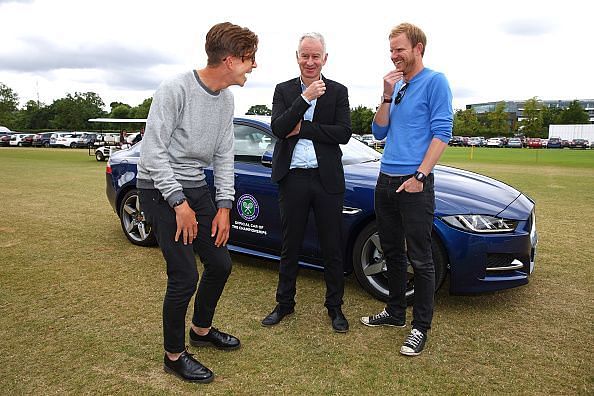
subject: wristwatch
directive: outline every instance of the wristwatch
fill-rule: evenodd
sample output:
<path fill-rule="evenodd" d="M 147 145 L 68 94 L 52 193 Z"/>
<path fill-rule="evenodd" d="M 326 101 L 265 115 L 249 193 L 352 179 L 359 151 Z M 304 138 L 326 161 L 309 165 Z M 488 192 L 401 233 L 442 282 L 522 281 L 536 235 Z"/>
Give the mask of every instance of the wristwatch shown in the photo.
<path fill-rule="evenodd" d="M 174 208 L 184 203 L 187 199 L 184 197 L 178 200 L 173 203 L 172 208 Z"/>
<path fill-rule="evenodd" d="M 414 175 L 414 178 L 422 183 L 425 181 L 427 176 L 423 173 L 419 171 L 416 171 Z"/>
<path fill-rule="evenodd" d="M 387 98 L 386 96 L 382 95 L 382 103 L 391 103 L 392 101 L 392 97 Z"/>

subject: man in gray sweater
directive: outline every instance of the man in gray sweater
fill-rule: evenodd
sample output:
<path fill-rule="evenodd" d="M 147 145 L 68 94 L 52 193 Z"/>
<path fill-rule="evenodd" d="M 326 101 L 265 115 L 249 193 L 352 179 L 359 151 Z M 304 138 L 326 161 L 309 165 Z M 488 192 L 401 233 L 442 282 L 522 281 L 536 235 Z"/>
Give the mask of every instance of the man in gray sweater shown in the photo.
<path fill-rule="evenodd" d="M 151 224 L 167 265 L 168 283 L 163 305 L 164 369 L 188 381 L 205 383 L 213 380 L 214 374 L 189 354 L 185 346 L 185 316 L 191 298 L 196 293 L 192 323 L 189 332 L 190 344 L 194 346 L 214 346 L 221 349 L 236 349 L 240 347 L 240 340 L 211 326 L 215 309 L 231 270 L 231 260 L 226 246 L 230 228 L 230 211 L 234 197 L 234 147 L 233 124 L 234 103 L 233 94 L 227 88 L 232 85 L 244 85 L 248 74 L 257 66 L 255 60 L 259 37 L 248 29 L 226 22 L 213 26 L 207 34 L 205 48 L 208 58 L 206 68 L 188 72 L 163 82 L 155 93 L 147 121 L 138 168 L 137 184 L 141 207 Z M 212 164 L 214 170 L 215 200 L 213 204 L 205 179 L 204 168 Z M 204 272 L 199 284 L 194 251 L 198 252 L 204 265 Z"/>

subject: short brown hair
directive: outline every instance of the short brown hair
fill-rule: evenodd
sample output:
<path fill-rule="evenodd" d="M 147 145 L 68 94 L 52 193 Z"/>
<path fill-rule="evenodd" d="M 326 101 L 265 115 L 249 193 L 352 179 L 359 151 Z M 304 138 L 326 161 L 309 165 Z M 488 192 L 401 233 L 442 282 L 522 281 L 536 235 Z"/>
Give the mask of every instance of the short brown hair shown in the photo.
<path fill-rule="evenodd" d="M 411 43 L 412 47 L 415 47 L 420 42 L 423 46 L 421 53 L 422 57 L 424 54 L 427 40 L 424 32 L 418 27 L 412 24 L 408 23 L 402 23 L 391 29 L 389 39 L 404 33 Z"/>
<path fill-rule="evenodd" d="M 247 28 L 240 27 L 229 22 L 224 22 L 215 25 L 210 29 L 206 36 L 205 48 L 208 58 L 207 65 L 212 66 L 218 65 L 227 55 L 239 57 L 253 55 L 257 50 L 258 40 L 258 36 Z"/>

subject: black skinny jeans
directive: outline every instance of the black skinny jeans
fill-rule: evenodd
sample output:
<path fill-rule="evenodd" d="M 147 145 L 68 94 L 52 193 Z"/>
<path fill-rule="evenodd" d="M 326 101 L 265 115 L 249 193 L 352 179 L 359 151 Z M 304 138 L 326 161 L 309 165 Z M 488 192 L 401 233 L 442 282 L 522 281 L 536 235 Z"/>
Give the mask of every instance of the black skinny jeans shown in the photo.
<path fill-rule="evenodd" d="M 232 263 L 227 247 L 215 247 L 215 238 L 210 236 L 212 221 L 216 214 L 216 210 L 209 193 L 208 186 L 183 189 L 191 208 L 195 211 L 198 224 L 198 235 L 192 244 L 184 245 L 180 234 L 178 242 L 174 241 L 177 226 L 175 212 L 163 198 L 159 190 L 139 189 L 140 204 L 148 220 L 151 224 L 167 265 L 167 288 L 163 304 L 163 329 L 165 350 L 171 353 L 179 353 L 185 351 L 185 317 L 191 297 L 196 293 L 192 322 L 197 326 L 206 328 L 211 326 L 217 304 L 231 271 Z M 204 272 L 197 289 L 199 276 L 195 258 L 195 250 L 199 255 L 204 267 Z"/>
<path fill-rule="evenodd" d="M 414 290 L 415 290 L 412 327 L 424 332 L 430 329 L 433 315 L 435 284 L 435 270 L 432 257 L 431 242 L 431 235 L 435 203 L 434 194 L 434 178 L 433 174 L 428 175 L 424 183 L 423 191 L 418 193 L 410 193 L 403 191 L 396 193 L 397 188 L 412 175 L 393 177 L 380 173 L 375 190 L 375 208 L 380 241 L 387 267 L 388 284 L 390 293 L 386 309 L 389 314 L 401 319 L 406 319 L 406 293 L 408 257 L 414 270 Z"/>

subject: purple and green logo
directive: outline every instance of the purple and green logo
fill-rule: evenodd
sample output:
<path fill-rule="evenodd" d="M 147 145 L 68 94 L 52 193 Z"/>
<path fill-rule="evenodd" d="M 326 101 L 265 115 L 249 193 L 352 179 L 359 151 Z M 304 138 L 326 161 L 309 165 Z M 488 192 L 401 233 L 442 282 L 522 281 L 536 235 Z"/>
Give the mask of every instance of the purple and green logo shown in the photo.
<path fill-rule="evenodd" d="M 252 195 L 248 194 L 244 194 L 238 199 L 237 204 L 237 209 L 241 217 L 247 221 L 253 221 L 258 217 L 259 213 L 259 205 L 256 199 Z"/>

